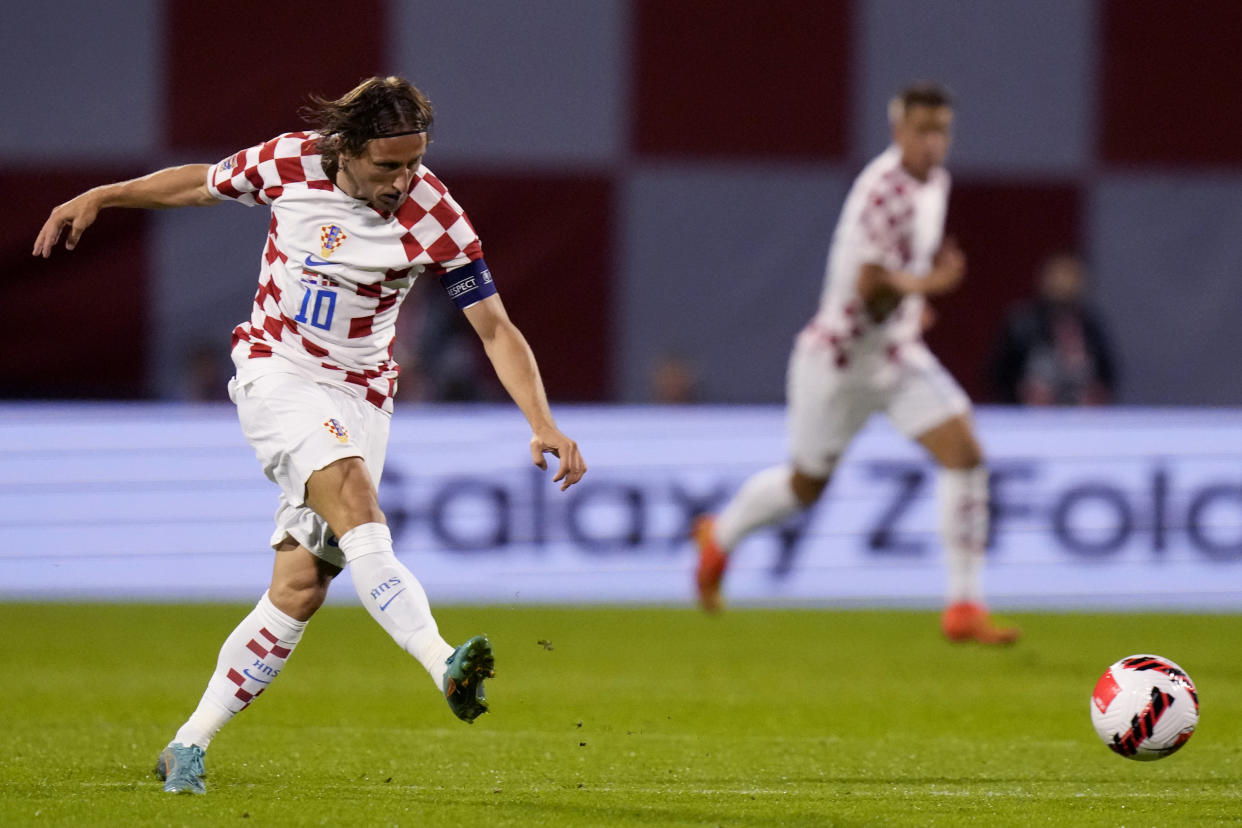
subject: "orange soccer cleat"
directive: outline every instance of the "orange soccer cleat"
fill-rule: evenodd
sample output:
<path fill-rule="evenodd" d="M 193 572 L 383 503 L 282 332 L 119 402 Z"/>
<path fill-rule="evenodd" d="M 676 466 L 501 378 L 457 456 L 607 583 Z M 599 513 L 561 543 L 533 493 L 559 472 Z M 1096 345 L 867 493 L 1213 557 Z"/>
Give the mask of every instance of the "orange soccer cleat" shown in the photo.
<path fill-rule="evenodd" d="M 699 602 L 704 611 L 711 613 L 719 611 L 722 606 L 720 590 L 729 557 L 716 542 L 713 535 L 714 519 L 710 516 L 701 516 L 695 520 L 692 534 L 699 551 L 699 559 L 696 580 Z"/>
<path fill-rule="evenodd" d="M 1015 627 L 998 627 L 993 625 L 986 610 L 981 604 L 963 601 L 951 604 L 944 611 L 941 618 L 942 633 L 952 642 L 975 641 L 985 644 L 1013 644 L 1020 636 L 1020 630 Z"/>

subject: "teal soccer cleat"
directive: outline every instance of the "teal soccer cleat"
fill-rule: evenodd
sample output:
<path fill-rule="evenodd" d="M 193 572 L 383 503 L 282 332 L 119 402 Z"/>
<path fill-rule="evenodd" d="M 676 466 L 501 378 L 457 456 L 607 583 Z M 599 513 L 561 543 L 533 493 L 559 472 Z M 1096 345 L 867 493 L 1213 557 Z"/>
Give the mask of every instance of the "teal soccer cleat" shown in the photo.
<path fill-rule="evenodd" d="M 172 741 L 161 753 L 157 759 L 155 772 L 164 782 L 164 792 L 202 794 L 206 793 L 204 778 L 206 774 L 204 762 L 204 750 L 196 745 L 185 746 Z"/>
<path fill-rule="evenodd" d="M 483 679 L 494 677 L 494 656 L 490 642 L 484 634 L 471 638 L 457 648 L 446 661 L 447 667 L 444 679 L 444 695 L 453 713 L 461 720 L 471 724 L 479 715 L 489 711 L 483 688 Z"/>

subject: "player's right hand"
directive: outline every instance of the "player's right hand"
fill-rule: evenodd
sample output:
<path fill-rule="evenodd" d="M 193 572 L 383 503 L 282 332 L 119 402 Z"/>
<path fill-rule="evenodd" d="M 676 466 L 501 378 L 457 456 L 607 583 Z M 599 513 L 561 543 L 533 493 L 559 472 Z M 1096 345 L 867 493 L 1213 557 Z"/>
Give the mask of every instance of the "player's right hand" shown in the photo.
<path fill-rule="evenodd" d="M 903 274 L 890 272 L 878 264 L 869 264 L 862 265 L 858 276 L 857 291 L 869 318 L 876 323 L 881 323 L 894 311 L 904 298 L 904 292 L 894 281 L 901 278 L 911 279 Z"/>
<path fill-rule="evenodd" d="M 66 250 L 74 250 L 82 234 L 96 219 L 99 209 L 93 197 L 88 191 L 54 208 L 37 237 L 32 254 L 48 258 L 68 226 L 68 234 L 65 239 Z"/>
<path fill-rule="evenodd" d="M 897 289 L 890 285 L 881 283 L 875 286 L 864 301 L 864 307 L 869 318 L 876 323 L 882 323 L 897 307 L 905 297 Z"/>

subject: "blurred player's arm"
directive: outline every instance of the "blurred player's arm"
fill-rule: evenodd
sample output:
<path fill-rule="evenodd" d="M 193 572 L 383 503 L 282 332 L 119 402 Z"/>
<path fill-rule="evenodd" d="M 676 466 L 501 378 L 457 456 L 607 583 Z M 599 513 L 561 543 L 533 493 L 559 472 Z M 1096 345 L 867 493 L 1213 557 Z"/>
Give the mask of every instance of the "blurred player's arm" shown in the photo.
<path fill-rule="evenodd" d="M 533 462 L 540 468 L 546 468 L 545 452 L 559 457 L 559 466 L 553 480 L 562 482 L 562 490 L 579 481 L 587 469 L 577 444 L 559 430 L 553 419 L 534 355 L 524 337 L 508 316 L 499 296 L 494 294 L 464 309 L 465 316 L 481 339 L 486 353 L 504 387 L 527 419 L 532 429 L 531 449 Z"/>
<path fill-rule="evenodd" d="M 169 208 L 191 206 L 208 206 L 219 202 L 207 188 L 207 164 L 189 164 L 160 170 L 139 178 L 100 186 L 87 191 L 54 208 L 41 230 L 34 245 L 33 255 L 48 258 L 67 227 L 65 246 L 68 250 L 74 249 L 82 234 L 95 220 L 100 210 L 110 207 L 151 208 Z"/>
<path fill-rule="evenodd" d="M 965 274 L 966 262 L 964 254 L 953 238 L 947 238 L 934 256 L 932 269 L 921 277 L 902 271 L 887 269 L 880 264 L 868 263 L 861 266 L 857 286 L 858 293 L 872 319 L 880 322 L 890 314 L 905 296 L 913 294 L 936 296 L 951 292 L 959 286 Z"/>

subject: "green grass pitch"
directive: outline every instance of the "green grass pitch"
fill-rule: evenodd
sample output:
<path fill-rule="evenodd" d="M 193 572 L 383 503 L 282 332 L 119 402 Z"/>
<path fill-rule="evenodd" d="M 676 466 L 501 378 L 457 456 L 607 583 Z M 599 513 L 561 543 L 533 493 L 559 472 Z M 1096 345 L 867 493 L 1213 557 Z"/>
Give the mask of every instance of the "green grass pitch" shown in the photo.
<path fill-rule="evenodd" d="M 1237 822 L 1242 818 L 1242 616 L 1133 614 L 1025 614 L 1009 616 L 1025 628 L 1024 641 L 1006 650 L 945 643 L 930 612 L 736 610 L 710 619 L 687 609 L 638 609 L 482 607 L 438 609 L 441 629 L 451 641 L 487 631 L 496 646 L 499 676 L 488 685 L 493 711 L 470 726 L 455 721 L 420 666 L 399 651 L 359 606 L 329 606 L 314 619 L 280 680 L 217 737 L 208 754 L 208 796 L 165 796 L 151 772 L 155 756 L 198 700 L 222 640 L 247 607 L 0 604 L 3 668 L 0 672 L 0 825 L 490 825 L 600 826 L 1025 825 L 1177 825 Z M 1096 678 L 1112 660 L 1137 652 L 1165 654 L 1185 667 L 1199 686 L 1203 712 L 1198 731 L 1180 754 L 1143 764 L 1115 756 L 1100 743 L 1089 722 L 1088 699 Z"/>

